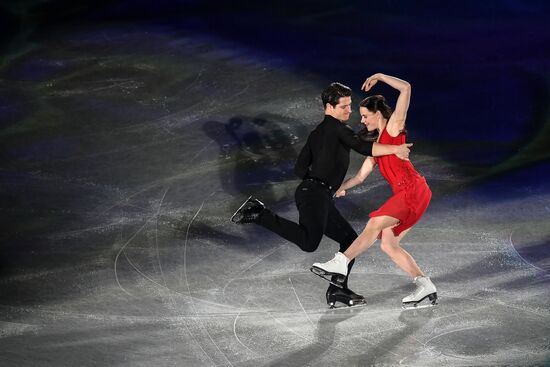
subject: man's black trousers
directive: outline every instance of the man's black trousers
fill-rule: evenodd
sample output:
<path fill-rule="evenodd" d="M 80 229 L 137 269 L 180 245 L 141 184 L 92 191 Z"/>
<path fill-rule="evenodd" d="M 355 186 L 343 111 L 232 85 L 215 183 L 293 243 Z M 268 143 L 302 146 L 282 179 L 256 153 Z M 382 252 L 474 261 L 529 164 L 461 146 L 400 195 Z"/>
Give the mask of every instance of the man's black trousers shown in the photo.
<path fill-rule="evenodd" d="M 357 238 L 357 234 L 351 225 L 342 216 L 335 206 L 332 192 L 321 182 L 305 180 L 297 188 L 295 194 L 295 200 L 299 214 L 299 224 L 288 220 L 273 213 L 269 209 L 265 209 L 260 218 L 259 224 L 300 247 L 303 251 L 312 252 L 317 249 L 324 234 L 325 235 L 340 244 L 339 252 L 344 252 L 353 242 Z M 353 265 L 353 260 L 348 267 L 348 275 Z M 347 288 L 347 277 L 345 284 Z"/>

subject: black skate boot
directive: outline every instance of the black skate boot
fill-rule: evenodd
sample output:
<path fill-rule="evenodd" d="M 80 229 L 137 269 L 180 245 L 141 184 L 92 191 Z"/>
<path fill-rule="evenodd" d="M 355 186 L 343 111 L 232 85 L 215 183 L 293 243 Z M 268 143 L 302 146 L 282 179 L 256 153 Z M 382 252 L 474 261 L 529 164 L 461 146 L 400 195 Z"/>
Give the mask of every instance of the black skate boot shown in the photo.
<path fill-rule="evenodd" d="M 326 293 L 326 297 L 327 303 L 331 309 L 336 307 L 336 302 L 341 302 L 349 307 L 357 305 L 366 304 L 366 301 L 364 297 L 355 293 L 348 288 L 341 288 L 331 284 L 328 288 Z"/>
<path fill-rule="evenodd" d="M 251 223 L 257 223 L 259 220 L 266 206 L 259 200 L 255 199 L 250 196 L 239 208 L 233 215 L 231 218 L 232 222 L 240 224 Z"/>

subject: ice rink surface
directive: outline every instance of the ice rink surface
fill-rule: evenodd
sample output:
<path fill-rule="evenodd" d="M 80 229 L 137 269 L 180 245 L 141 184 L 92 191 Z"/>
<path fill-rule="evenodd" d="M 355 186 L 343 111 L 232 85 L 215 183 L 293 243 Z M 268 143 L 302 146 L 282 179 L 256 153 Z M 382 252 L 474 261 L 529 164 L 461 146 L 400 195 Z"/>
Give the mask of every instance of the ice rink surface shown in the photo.
<path fill-rule="evenodd" d="M 115 26 L 77 30 L 51 36 L 3 65 L 0 92 L 4 119 L 0 134 L 2 165 L 0 176 L 3 227 L 0 284 L 0 366 L 544 366 L 550 364 L 550 189 L 545 178 L 550 167 L 546 160 L 505 173 L 484 174 L 482 170 L 469 170 L 442 156 L 457 146 L 418 138 L 410 160 L 426 178 L 435 196 L 426 214 L 403 244 L 438 287 L 439 305 L 433 308 L 402 311 L 400 299 L 413 290 L 413 283 L 383 253 L 377 244 L 357 260 L 349 286 L 368 300 L 364 307 L 328 309 L 324 297 L 327 284 L 308 270 L 313 262 L 331 258 L 338 245 L 325 238 L 316 253 L 302 253 L 296 246 L 254 225 L 237 226 L 227 219 L 248 195 L 255 195 L 280 215 L 297 220 L 293 197 L 298 181 L 292 173 L 294 161 L 308 134 L 323 117 L 318 95 L 330 80 L 306 73 L 298 75 L 260 57 L 254 58 L 226 41 L 189 34 Z M 391 193 L 378 171 L 336 204 L 359 232 L 369 216 Z M 362 158 L 353 152 L 349 175 L 359 168 Z"/>

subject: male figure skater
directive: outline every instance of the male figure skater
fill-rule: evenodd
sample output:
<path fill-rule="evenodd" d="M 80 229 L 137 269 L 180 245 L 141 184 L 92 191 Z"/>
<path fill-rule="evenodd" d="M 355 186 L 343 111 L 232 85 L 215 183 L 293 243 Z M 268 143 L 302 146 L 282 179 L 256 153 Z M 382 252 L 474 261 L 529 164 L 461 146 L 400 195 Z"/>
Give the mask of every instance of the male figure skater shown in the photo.
<path fill-rule="evenodd" d="M 310 134 L 305 145 L 299 154 L 294 170 L 297 176 L 303 179 L 297 188 L 295 194 L 295 200 L 299 214 L 299 224 L 295 223 L 277 215 L 265 207 L 263 203 L 257 199 L 249 197 L 234 214 L 231 219 L 234 223 L 256 223 L 294 243 L 304 251 L 309 252 L 316 251 L 324 234 L 340 244 L 340 253 L 345 251 L 358 236 L 352 226 L 344 219 L 335 206 L 334 199 L 335 190 L 339 188 L 345 177 L 350 161 L 350 148 L 365 156 L 378 156 L 394 154 L 402 159 L 408 159 L 409 147 L 413 144 L 389 145 L 362 141 L 345 123 L 351 114 L 351 88 L 336 82 L 330 84 L 321 94 L 325 115 L 323 120 Z M 349 306 L 365 302 L 364 297 L 355 293 L 348 288 L 348 277 L 354 262 L 350 261 L 347 274 L 340 289 L 331 283 L 326 293 L 327 302 L 332 308 L 337 300 Z"/>

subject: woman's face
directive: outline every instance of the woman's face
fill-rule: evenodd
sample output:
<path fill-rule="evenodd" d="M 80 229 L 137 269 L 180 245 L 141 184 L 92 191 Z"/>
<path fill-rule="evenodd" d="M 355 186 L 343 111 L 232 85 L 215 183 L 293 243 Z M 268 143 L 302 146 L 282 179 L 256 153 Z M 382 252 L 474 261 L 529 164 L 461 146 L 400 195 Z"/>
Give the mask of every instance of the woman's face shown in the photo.
<path fill-rule="evenodd" d="M 360 107 L 361 123 L 364 124 L 368 131 L 372 131 L 380 127 L 378 125 L 379 120 L 378 113 L 374 113 L 370 111 L 365 107 Z"/>

